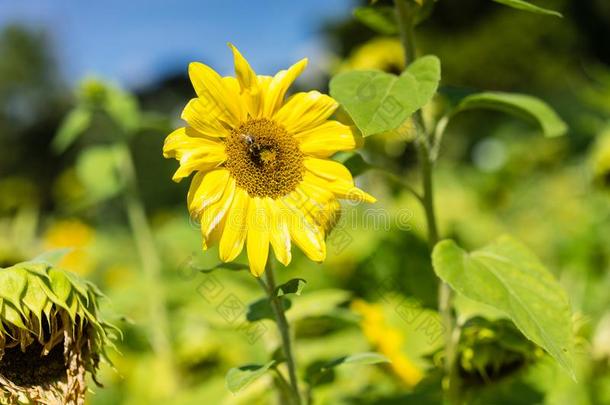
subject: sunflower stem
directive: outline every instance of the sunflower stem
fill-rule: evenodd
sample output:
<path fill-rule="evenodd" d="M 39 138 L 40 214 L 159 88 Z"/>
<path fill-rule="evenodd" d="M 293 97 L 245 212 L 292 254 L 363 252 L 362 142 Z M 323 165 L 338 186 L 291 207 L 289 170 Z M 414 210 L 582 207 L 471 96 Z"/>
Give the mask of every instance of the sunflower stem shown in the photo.
<path fill-rule="evenodd" d="M 266 291 L 268 295 L 276 321 L 277 326 L 281 337 L 283 350 L 286 360 L 291 388 L 295 405 L 301 405 L 301 399 L 296 371 L 296 364 L 292 348 L 291 334 L 288 322 L 285 313 L 285 309 L 282 300 L 276 294 L 276 285 L 274 275 L 273 259 L 270 257 L 267 263 L 265 272 L 266 284 Z"/>
<path fill-rule="evenodd" d="M 125 188 L 124 195 L 128 219 L 146 278 L 148 293 L 152 339 L 152 345 L 154 352 L 162 358 L 173 370 L 173 356 L 169 336 L 169 326 L 166 305 L 165 292 L 162 286 L 161 275 L 162 265 L 156 249 L 152 232 L 146 216 L 145 209 L 139 195 L 137 184 L 137 175 L 129 146 L 124 142 L 119 142 L 117 146 L 120 156 L 120 164 L 125 181 Z"/>
<path fill-rule="evenodd" d="M 457 347 L 460 332 L 456 325 L 453 309 L 453 292 L 449 285 L 439 279 L 438 309 L 441 315 L 445 333 L 445 348 L 444 365 L 445 377 L 443 383 L 446 404 L 460 404 L 460 383 L 456 365 Z M 415 113 L 413 117 L 418 135 L 417 141 L 422 178 L 423 191 L 421 200 L 424 208 L 428 229 L 428 241 L 431 251 L 438 241 L 439 237 L 434 204 L 433 169 L 437 154 L 438 142 L 434 142 L 434 135 L 427 132 L 421 110 Z M 395 7 L 400 29 L 401 38 L 405 54 L 406 65 L 410 64 L 417 58 L 416 51 L 414 30 L 416 13 L 419 5 L 410 0 L 395 0 Z"/>

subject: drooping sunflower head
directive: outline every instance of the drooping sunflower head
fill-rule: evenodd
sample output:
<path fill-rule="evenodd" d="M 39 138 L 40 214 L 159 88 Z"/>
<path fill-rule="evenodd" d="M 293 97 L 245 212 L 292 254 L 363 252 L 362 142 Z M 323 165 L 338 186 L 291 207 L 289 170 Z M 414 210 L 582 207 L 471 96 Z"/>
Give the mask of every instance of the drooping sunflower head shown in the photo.
<path fill-rule="evenodd" d="M 86 391 L 86 374 L 90 373 L 94 378 L 101 358 L 105 358 L 106 348 L 112 346 L 111 339 L 117 331 L 112 326 L 98 319 L 98 299 L 100 294 L 96 287 L 72 274 L 43 263 L 24 262 L 8 268 L 0 269 L 0 404 L 30 403 L 43 404 L 54 404 L 59 403 L 71 405 L 83 404 Z"/>
<path fill-rule="evenodd" d="M 326 256 L 325 237 L 338 215 L 338 198 L 374 202 L 374 198 L 355 187 L 351 174 L 342 164 L 329 159 L 334 153 L 353 149 L 356 145 L 351 128 L 329 118 L 339 105 L 334 99 L 317 91 L 300 92 L 285 100 L 289 87 L 306 66 L 307 60 L 302 60 L 273 76 L 257 75 L 236 48 L 230 45 L 234 56 L 236 77 L 221 77 L 211 68 L 200 63 L 190 63 L 189 74 L 197 95 L 185 108 L 182 115 L 188 126 L 176 130 L 167 137 L 163 150 L 165 158 L 176 158 L 181 163 L 173 178 L 177 182 L 195 172 L 188 194 L 188 207 L 191 215 L 200 222 L 204 249 L 218 241 L 221 261 L 235 260 L 246 244 L 251 271 L 258 277 L 263 273 L 271 245 L 278 260 L 286 266 L 291 260 L 291 245 L 296 243 L 311 260 L 322 262 Z"/>

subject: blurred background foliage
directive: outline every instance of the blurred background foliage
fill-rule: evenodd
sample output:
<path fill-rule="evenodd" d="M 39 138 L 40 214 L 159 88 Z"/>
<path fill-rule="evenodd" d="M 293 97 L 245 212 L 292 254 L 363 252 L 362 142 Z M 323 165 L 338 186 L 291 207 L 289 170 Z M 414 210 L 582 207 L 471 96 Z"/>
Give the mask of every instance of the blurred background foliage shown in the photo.
<path fill-rule="evenodd" d="M 266 355 L 278 346 L 273 325 L 264 321 L 263 338 L 254 339 L 239 328 L 245 315 L 231 323 L 216 310 L 229 293 L 245 305 L 261 296 L 254 280 L 243 272 L 218 271 L 213 274 L 223 293 L 212 298 L 204 287 L 211 277 L 192 270 L 217 265 L 216 252 L 200 252 L 200 235 L 184 209 L 187 183 L 173 184 L 170 179 L 176 163 L 161 158 L 162 139 L 178 124 L 180 110 L 193 93 L 184 69 L 130 93 L 97 79 L 89 79 L 74 90 L 63 81 L 55 52 L 62 44 L 50 43 L 46 34 L 29 26 L 7 25 L 0 32 L 0 264 L 3 268 L 49 249 L 67 246 L 76 248 L 61 265 L 93 280 L 109 296 L 108 305 L 126 335 L 114 359 L 116 370 L 105 366 L 99 379 L 107 386 L 89 397 L 90 404 L 124 404 L 269 403 L 268 379 L 260 379 L 235 397 L 225 389 L 224 375 L 229 368 L 245 362 L 267 362 Z M 441 235 L 457 239 L 463 247 L 476 248 L 505 231 L 518 236 L 540 256 L 568 290 L 576 314 L 579 340 L 578 383 L 573 382 L 538 350 L 515 333 L 514 327 L 491 316 L 470 318 L 460 345 L 460 365 L 473 404 L 610 404 L 610 99 L 610 4 L 605 0 L 550 0 L 537 3 L 563 12 L 563 20 L 518 12 L 486 0 L 437 1 L 432 16 L 417 28 L 419 54 L 434 53 L 443 61 L 442 96 L 426 108 L 425 115 L 434 117 L 453 96 L 477 89 L 515 91 L 537 95 L 552 105 L 569 124 L 569 136 L 557 139 L 541 138 L 534 128 L 495 112 L 467 112 L 450 123 L 441 153 L 436 186 Z M 355 351 L 377 350 L 393 360 L 391 365 L 337 370 L 313 390 L 317 404 L 439 403 L 438 340 L 422 320 L 435 318 L 436 288 L 426 243 L 424 214 L 412 197 L 372 171 L 358 178 L 362 186 L 378 198 L 374 213 L 346 204 L 342 221 L 330 238 L 328 262 L 318 267 L 297 255 L 291 268 L 280 273 L 282 280 L 299 276 L 309 280 L 303 296 L 295 298 L 289 316 L 296 325 L 298 361 L 303 372 L 312 364 Z M 173 359 L 171 364 L 153 353 L 150 338 L 151 322 L 147 305 L 147 289 L 121 197 L 122 173 L 112 170 L 112 144 L 117 138 L 128 143 L 135 160 L 139 188 L 162 262 Z M 347 14 L 342 19 L 322 20 L 317 28 L 331 50 L 325 79 L 342 70 L 375 68 L 397 73 L 405 66 L 397 38 L 377 34 Z M 415 149 L 398 135 L 388 134 L 367 138 L 362 153 L 369 160 L 388 167 L 409 181 L 417 181 Z M 72 117 L 70 126 L 88 128 L 72 143 L 54 139 L 74 106 L 93 106 L 87 116 Z M 299 88 L 310 88 L 328 80 L 298 81 Z M 459 312 L 468 315 L 468 303 Z"/>

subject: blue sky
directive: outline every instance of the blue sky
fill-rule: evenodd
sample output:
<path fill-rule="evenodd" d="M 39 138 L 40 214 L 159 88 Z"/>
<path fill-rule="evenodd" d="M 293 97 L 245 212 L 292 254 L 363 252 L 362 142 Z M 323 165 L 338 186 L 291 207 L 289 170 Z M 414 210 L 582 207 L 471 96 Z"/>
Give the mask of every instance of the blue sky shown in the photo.
<path fill-rule="evenodd" d="M 0 27 L 13 22 L 21 22 L 33 27 L 42 27 L 48 32 L 65 78 L 72 83 L 89 74 L 117 81 L 125 86 L 134 87 L 148 83 L 168 72 L 185 69 L 189 61 L 199 60 L 212 66 L 225 75 L 232 71 L 232 58 L 226 42 L 233 42 L 251 62 L 254 68 L 262 73 L 271 73 L 305 56 L 310 57 L 310 70 L 315 72 L 316 66 L 325 63 L 327 57 L 319 31 L 324 21 L 349 15 L 355 0 L 175 0 L 109 0 L 101 1 L 69 0 L 0 0 Z"/>

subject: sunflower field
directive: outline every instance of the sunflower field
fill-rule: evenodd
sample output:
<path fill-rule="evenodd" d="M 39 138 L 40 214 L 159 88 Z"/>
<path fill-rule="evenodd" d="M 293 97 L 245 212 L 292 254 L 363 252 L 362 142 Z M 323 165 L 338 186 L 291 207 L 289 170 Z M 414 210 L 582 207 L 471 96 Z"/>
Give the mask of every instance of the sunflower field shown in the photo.
<path fill-rule="evenodd" d="M 310 405 L 442 404 L 447 405 L 610 405 L 610 3 L 606 0 L 432 0 L 191 1 L 80 2 L 73 0 L 3 1 L 0 5 L 0 404 L 137 405 L 255 404 Z"/>

